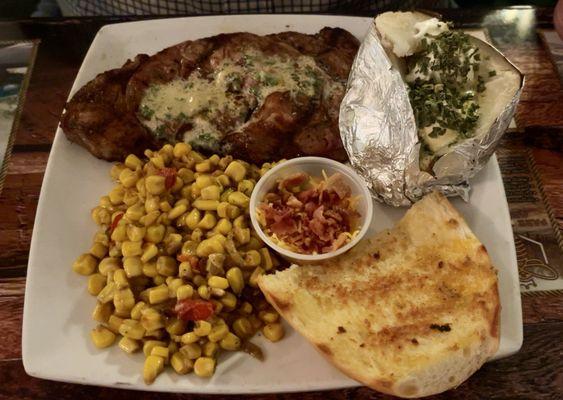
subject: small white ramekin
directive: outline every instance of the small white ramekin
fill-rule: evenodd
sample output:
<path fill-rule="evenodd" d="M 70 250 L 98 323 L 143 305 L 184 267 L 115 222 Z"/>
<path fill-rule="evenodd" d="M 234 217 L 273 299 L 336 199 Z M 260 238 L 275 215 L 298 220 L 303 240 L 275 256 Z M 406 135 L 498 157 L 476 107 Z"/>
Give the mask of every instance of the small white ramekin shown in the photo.
<path fill-rule="evenodd" d="M 250 199 L 250 214 L 253 227 L 261 239 L 271 248 L 287 259 L 293 262 L 316 262 L 326 260 L 344 253 L 357 244 L 365 235 L 372 221 L 373 209 L 373 202 L 367 186 L 363 179 L 349 167 L 339 162 L 330 159 L 319 157 L 301 157 L 286 161 L 276 166 L 269 171 L 257 182 Z M 274 243 L 271 239 L 262 229 L 257 219 L 256 212 L 258 206 L 261 202 L 264 195 L 274 187 L 277 181 L 298 172 L 303 172 L 315 177 L 321 177 L 323 169 L 328 177 L 338 172 L 342 174 L 352 191 L 352 196 L 359 196 L 357 207 L 360 217 L 360 231 L 350 242 L 335 251 L 327 253 L 312 255 L 297 253 L 283 248 Z"/>

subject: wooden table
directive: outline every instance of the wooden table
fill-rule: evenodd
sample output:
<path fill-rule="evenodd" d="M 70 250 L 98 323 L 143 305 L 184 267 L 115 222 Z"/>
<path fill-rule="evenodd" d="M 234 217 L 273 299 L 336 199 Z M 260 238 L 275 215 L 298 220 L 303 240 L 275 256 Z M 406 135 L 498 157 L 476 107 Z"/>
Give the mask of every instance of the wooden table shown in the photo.
<path fill-rule="evenodd" d="M 40 39 L 35 65 L 16 132 L 13 152 L 0 202 L 0 399 L 79 399 L 122 398 L 130 395 L 140 399 L 151 398 L 167 399 L 210 397 L 136 392 L 61 383 L 31 378 L 24 371 L 21 358 L 21 327 L 26 269 L 31 235 L 39 193 L 52 141 L 66 98 L 84 55 L 98 29 L 105 24 L 126 20 L 113 18 L 0 21 L 0 40 Z M 561 145 L 563 134 L 563 89 L 549 55 L 537 34 L 537 28 L 552 29 L 550 9 L 515 8 L 494 10 L 443 11 L 444 15 L 463 28 L 486 27 L 496 43 L 526 75 L 526 86 L 515 118 L 521 134 L 525 135 L 535 159 L 545 192 L 559 225 L 563 228 L 563 154 Z M 454 392 L 434 397 L 441 399 L 457 398 L 470 399 L 563 399 L 563 294 L 546 297 L 523 297 L 524 343 L 520 352 L 512 357 L 487 364 Z M 315 399 L 385 398 L 369 389 L 359 388 L 316 393 L 254 396 L 263 399 L 300 398 Z M 549 141 L 534 139 L 549 136 Z M 45 337 L 45 345 L 49 346 L 49 339 Z"/>

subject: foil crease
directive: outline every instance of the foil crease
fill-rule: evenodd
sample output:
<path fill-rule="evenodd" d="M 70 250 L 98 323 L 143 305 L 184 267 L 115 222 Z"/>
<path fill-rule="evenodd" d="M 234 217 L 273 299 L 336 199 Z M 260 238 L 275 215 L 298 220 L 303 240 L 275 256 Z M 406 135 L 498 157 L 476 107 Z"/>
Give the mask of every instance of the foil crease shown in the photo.
<path fill-rule="evenodd" d="M 469 179 L 482 169 L 492 154 L 513 117 L 525 80 L 520 72 L 521 85 L 509 103 L 495 120 L 488 132 L 480 137 L 467 139 L 456 146 L 436 162 L 433 168 L 433 175 L 419 169 L 419 155 L 420 147 L 414 115 L 409 99 L 407 86 L 400 73 L 393 65 L 379 39 L 373 22 L 359 49 L 348 79 L 347 90 L 340 107 L 339 124 L 342 140 L 353 168 L 363 177 L 375 199 L 394 206 L 407 206 L 417 201 L 432 190 L 437 190 L 448 196 L 460 196 L 467 202 L 470 190 Z M 496 50 L 478 39 L 473 39 Z M 517 68 L 504 58 L 518 72 Z"/>

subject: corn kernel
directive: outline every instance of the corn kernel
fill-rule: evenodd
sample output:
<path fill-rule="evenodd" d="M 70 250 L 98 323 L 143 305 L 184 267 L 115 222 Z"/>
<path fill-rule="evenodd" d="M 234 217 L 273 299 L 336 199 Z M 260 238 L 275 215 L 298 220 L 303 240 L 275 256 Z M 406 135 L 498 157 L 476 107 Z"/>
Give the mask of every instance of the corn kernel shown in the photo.
<path fill-rule="evenodd" d="M 142 226 L 143 227 L 133 225 L 129 225 L 126 229 L 127 235 L 129 240 L 133 242 L 141 242 L 143 239 L 146 233 L 146 227 Z"/>
<path fill-rule="evenodd" d="M 219 187 L 215 185 L 210 185 L 201 189 L 201 198 L 204 200 L 219 200 L 221 191 Z"/>
<path fill-rule="evenodd" d="M 200 321 L 196 321 L 193 331 L 195 334 L 201 337 L 208 336 L 211 331 L 212 326 L 209 322 L 202 320 L 198 320 Z"/>
<path fill-rule="evenodd" d="M 177 289 L 176 294 L 178 300 L 182 300 L 191 298 L 193 295 L 194 291 L 192 286 L 188 285 L 182 285 Z"/>
<path fill-rule="evenodd" d="M 276 322 L 279 318 L 279 314 L 277 312 L 271 311 L 261 311 L 257 314 L 259 318 L 266 323 L 272 323 Z"/>
<path fill-rule="evenodd" d="M 125 352 L 129 354 L 133 353 L 139 349 L 140 347 L 139 342 L 133 339 L 131 339 L 127 337 L 121 337 L 123 338 L 119 341 L 118 346 Z"/>
<path fill-rule="evenodd" d="M 159 256 L 156 263 L 157 272 L 164 276 L 173 276 L 177 275 L 178 269 L 177 263 L 175 259 L 169 256 Z"/>
<path fill-rule="evenodd" d="M 168 347 L 162 346 L 154 346 L 151 351 L 150 355 L 162 357 L 164 359 L 165 365 L 168 361 L 169 353 L 169 351 Z"/>
<path fill-rule="evenodd" d="M 149 306 L 143 301 L 140 301 L 135 304 L 130 313 L 131 319 L 138 320 L 140 320 L 142 316 L 142 311 Z"/>
<path fill-rule="evenodd" d="M 202 285 L 198 287 L 197 292 L 199 296 L 203 299 L 209 299 L 211 295 L 211 292 L 208 286 L 206 285 Z"/>
<path fill-rule="evenodd" d="M 253 328 L 250 322 L 247 318 L 242 317 L 237 319 L 233 322 L 232 327 L 236 335 L 242 338 L 247 338 L 251 336 L 254 332 Z"/>
<path fill-rule="evenodd" d="M 97 297 L 98 301 L 102 303 L 107 303 L 113 301 L 113 298 L 116 290 L 116 286 L 114 282 L 110 282 L 100 291 Z"/>
<path fill-rule="evenodd" d="M 214 230 L 219 233 L 225 235 L 227 235 L 232 229 L 232 224 L 227 218 L 223 218 L 219 220 L 215 226 Z"/>
<path fill-rule="evenodd" d="M 105 245 L 101 243 L 97 242 L 94 242 L 89 251 L 90 254 L 99 259 L 100 259 L 104 258 L 108 251 L 108 247 Z"/>
<path fill-rule="evenodd" d="M 202 377 L 211 377 L 214 373 L 216 363 L 214 359 L 209 357 L 199 357 L 194 364 L 194 372 L 197 376 Z"/>
<path fill-rule="evenodd" d="M 226 292 L 224 296 L 220 298 L 221 303 L 226 307 L 230 309 L 234 309 L 235 308 L 237 303 L 237 299 L 235 295 L 229 292 Z"/>
<path fill-rule="evenodd" d="M 136 170 L 136 169 L 141 167 L 143 163 L 142 162 L 137 156 L 133 154 L 129 154 L 126 158 L 124 163 L 126 167 L 130 168 L 132 170 Z"/>
<path fill-rule="evenodd" d="M 165 301 L 168 300 L 168 287 L 164 284 L 157 286 L 150 289 L 149 290 L 149 300 L 150 304 L 157 304 Z"/>
<path fill-rule="evenodd" d="M 129 287 L 129 284 L 125 270 L 121 269 L 119 269 L 115 271 L 114 270 L 113 279 L 116 284 L 117 289 L 123 289 Z"/>
<path fill-rule="evenodd" d="M 215 236 L 211 238 L 201 241 L 197 247 L 196 251 L 197 257 L 207 257 L 213 253 L 224 253 L 225 251 L 224 247 L 220 240 L 218 240 Z"/>
<path fill-rule="evenodd" d="M 94 296 L 97 296 L 104 287 L 106 284 L 106 277 L 98 273 L 96 273 L 89 276 L 87 289 L 90 294 Z"/>
<path fill-rule="evenodd" d="M 116 337 L 115 334 L 105 327 L 99 324 L 96 328 L 91 331 L 91 339 L 94 344 L 97 348 L 105 348 L 111 346 L 114 342 Z"/>
<path fill-rule="evenodd" d="M 195 332 L 187 332 L 181 336 L 181 342 L 184 344 L 189 344 L 197 342 L 200 338 Z"/>
<path fill-rule="evenodd" d="M 217 220 L 213 212 L 206 212 L 204 216 L 200 221 L 197 226 L 198 228 L 208 230 L 212 229 L 216 224 Z"/>
<path fill-rule="evenodd" d="M 130 241 L 126 241 L 122 243 L 122 248 L 121 250 L 124 257 L 128 257 L 139 256 L 143 253 L 142 247 L 142 242 L 140 241 L 134 242 Z"/>
<path fill-rule="evenodd" d="M 156 267 L 156 262 L 148 262 L 143 264 L 142 271 L 145 276 L 153 278 L 157 276 L 158 274 Z"/>
<path fill-rule="evenodd" d="M 147 307 L 141 311 L 141 315 L 140 324 L 144 327 L 146 331 L 151 331 L 165 327 L 164 326 L 163 319 L 161 314 L 153 308 Z"/>
<path fill-rule="evenodd" d="M 150 384 L 153 383 L 157 376 L 163 371 L 164 367 L 164 358 L 157 356 L 149 355 L 146 359 L 144 364 L 143 373 L 143 377 L 146 384 Z"/>
<path fill-rule="evenodd" d="M 273 264 L 272 258 L 268 249 L 264 247 L 258 250 L 260 254 L 261 258 L 261 264 L 262 268 L 266 271 L 268 271 L 272 269 L 274 265 Z"/>
<path fill-rule="evenodd" d="M 224 289 L 230 288 L 229 287 L 229 281 L 225 278 L 218 276 L 213 276 L 208 279 L 208 285 L 213 288 Z"/>
<path fill-rule="evenodd" d="M 246 302 L 243 302 L 239 308 L 239 311 L 244 314 L 251 314 L 253 309 L 253 308 L 251 304 L 245 301 Z"/>
<path fill-rule="evenodd" d="M 96 321 L 102 323 L 106 323 L 109 319 L 113 311 L 113 308 L 112 303 L 107 302 L 109 303 L 97 303 L 94 309 L 92 314 L 92 318 Z"/>
<path fill-rule="evenodd" d="M 234 351 L 239 349 L 241 344 L 240 338 L 234 334 L 230 332 L 219 342 L 221 347 L 222 348 L 226 350 Z"/>
<path fill-rule="evenodd" d="M 155 243 L 155 244 L 159 243 L 163 240 L 165 233 L 165 229 L 164 225 L 153 225 L 148 227 L 147 226 L 147 231 L 145 235 L 145 240 L 148 242 Z"/>
<path fill-rule="evenodd" d="M 258 288 L 258 279 L 266 272 L 260 267 L 256 267 L 252 273 L 249 279 L 249 285 L 256 288 L 257 286 Z"/>
<path fill-rule="evenodd" d="M 142 339 L 145 333 L 145 330 L 142 325 L 138 321 L 131 319 L 125 319 L 119 328 L 119 333 L 124 336 L 129 338 L 138 340 Z"/>
<path fill-rule="evenodd" d="M 117 290 L 114 296 L 113 300 L 116 311 L 120 313 L 129 313 L 135 304 L 135 300 L 133 292 L 128 288 L 124 288 L 126 289 Z"/>
<path fill-rule="evenodd" d="M 171 318 L 167 323 L 165 328 L 167 332 L 171 335 L 178 335 L 182 334 L 185 331 L 186 327 L 186 322 L 176 318 Z"/>
<path fill-rule="evenodd" d="M 157 346 L 160 346 L 165 347 L 166 343 L 162 341 L 154 340 L 148 340 L 144 342 L 143 347 L 143 352 L 145 356 L 146 357 L 150 356 L 153 348 Z"/>
<path fill-rule="evenodd" d="M 78 257 L 76 261 L 74 262 L 72 267 L 75 272 L 84 275 L 91 275 L 95 270 L 98 263 L 96 258 L 93 255 L 85 253 Z"/>
<path fill-rule="evenodd" d="M 216 357 L 219 351 L 219 345 L 215 342 L 207 341 L 202 347 L 202 352 L 204 356 L 214 358 Z"/>
<path fill-rule="evenodd" d="M 208 339 L 212 342 L 218 342 L 225 338 L 229 332 L 228 326 L 223 324 L 219 324 L 212 327 L 210 332 L 208 335 Z"/>
<path fill-rule="evenodd" d="M 168 214 L 168 218 L 169 220 L 173 220 L 179 217 L 186 212 L 188 208 L 185 204 L 181 204 L 177 206 L 176 206 L 169 211 Z"/>
<path fill-rule="evenodd" d="M 193 370 L 193 361 L 189 359 L 180 352 L 175 352 L 171 358 L 170 363 L 176 373 L 181 374 L 185 374 Z"/>
<path fill-rule="evenodd" d="M 273 342 L 276 342 L 282 339 L 284 335 L 284 331 L 283 326 L 279 323 L 270 323 L 266 325 L 262 328 L 262 332 L 267 339 Z"/>
<path fill-rule="evenodd" d="M 228 196 L 227 201 L 231 204 L 241 208 L 245 209 L 248 207 L 249 203 L 250 200 L 248 196 L 243 193 L 236 191 L 237 192 L 230 193 Z"/>
<path fill-rule="evenodd" d="M 234 227 L 233 232 L 234 237 L 239 244 L 244 244 L 249 243 L 251 239 L 250 230 L 251 229 L 247 228 Z"/>
<path fill-rule="evenodd" d="M 201 347 L 196 343 L 189 343 L 181 347 L 179 351 L 185 356 L 189 359 L 196 359 L 201 356 Z"/>
<path fill-rule="evenodd" d="M 119 329 L 122 323 L 123 323 L 123 319 L 115 315 L 111 315 L 107 323 L 110 330 L 116 334 L 120 333 L 119 332 Z"/>
<path fill-rule="evenodd" d="M 124 272 L 127 278 L 131 278 L 141 276 L 143 275 L 142 264 L 140 257 L 123 257 L 123 266 Z"/>
<path fill-rule="evenodd" d="M 246 174 L 246 168 L 243 164 L 238 161 L 232 161 L 227 167 L 225 170 L 225 174 L 231 178 L 236 182 L 239 182 L 244 179 L 244 178 Z"/>
<path fill-rule="evenodd" d="M 197 199 L 193 202 L 192 206 L 196 208 L 201 211 L 216 211 L 219 204 L 219 200 L 211 200 Z"/>

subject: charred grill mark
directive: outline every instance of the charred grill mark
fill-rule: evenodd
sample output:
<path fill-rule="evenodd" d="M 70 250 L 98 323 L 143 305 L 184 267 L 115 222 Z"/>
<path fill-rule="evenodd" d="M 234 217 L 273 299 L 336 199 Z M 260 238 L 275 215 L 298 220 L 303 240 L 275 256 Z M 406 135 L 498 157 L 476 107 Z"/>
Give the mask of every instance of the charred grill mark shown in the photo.
<path fill-rule="evenodd" d="M 430 327 L 430 329 L 437 330 L 440 332 L 447 332 L 451 331 L 451 329 L 450 324 L 441 324 L 443 325 L 437 324 L 431 324 Z"/>

